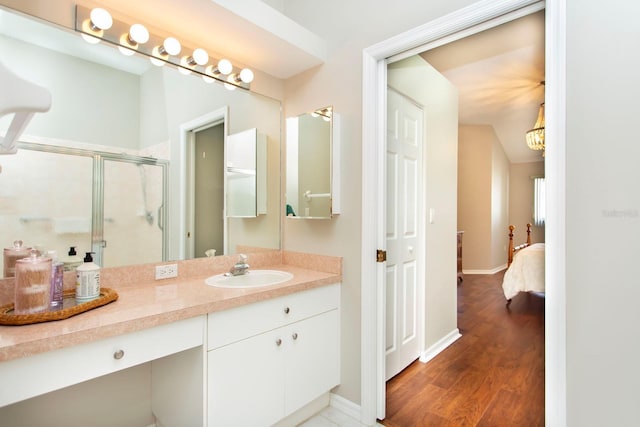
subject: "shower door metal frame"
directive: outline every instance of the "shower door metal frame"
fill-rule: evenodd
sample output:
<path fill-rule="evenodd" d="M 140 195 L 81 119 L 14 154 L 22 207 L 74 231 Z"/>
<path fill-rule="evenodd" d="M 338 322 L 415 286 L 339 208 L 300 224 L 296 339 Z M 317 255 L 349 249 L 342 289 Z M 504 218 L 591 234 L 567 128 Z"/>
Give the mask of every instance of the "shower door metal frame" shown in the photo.
<path fill-rule="evenodd" d="M 162 232 L 162 261 L 166 261 L 168 257 L 168 234 L 165 227 L 169 222 L 166 208 L 168 199 L 168 169 L 169 161 L 157 158 L 140 156 L 123 153 L 114 153 L 96 150 L 66 147 L 30 142 L 18 142 L 17 147 L 21 149 L 76 156 L 89 157 L 93 159 L 92 170 L 92 208 L 91 231 L 91 244 L 92 250 L 95 254 L 94 261 L 102 267 L 103 251 L 106 246 L 104 238 L 104 160 L 124 162 L 134 164 L 159 166 L 162 170 L 162 203 L 159 209 L 158 219 L 157 223 Z"/>

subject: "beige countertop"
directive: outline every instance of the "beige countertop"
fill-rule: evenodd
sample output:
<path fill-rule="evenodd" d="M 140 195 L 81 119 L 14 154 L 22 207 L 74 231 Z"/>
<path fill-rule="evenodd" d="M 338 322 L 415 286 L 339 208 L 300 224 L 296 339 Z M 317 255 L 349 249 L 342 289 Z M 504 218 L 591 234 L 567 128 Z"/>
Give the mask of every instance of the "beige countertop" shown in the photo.
<path fill-rule="evenodd" d="M 120 286 L 113 284 L 103 285 L 117 291 L 119 298 L 114 302 L 63 320 L 19 326 L 0 326 L 0 362 L 32 355 L 136 331 L 238 306 L 281 296 L 341 281 L 341 260 L 337 261 L 338 269 L 334 257 L 321 257 L 321 263 L 314 262 L 313 256 L 307 255 L 289 257 L 285 255 L 278 258 L 280 262 L 270 265 L 263 263 L 256 268 L 279 270 L 293 273 L 293 279 L 280 284 L 259 287 L 234 289 L 209 286 L 204 283 L 204 279 L 227 269 L 199 274 L 191 272 L 192 277 L 130 283 Z M 314 268 L 324 265 L 328 259 L 333 266 L 320 271 Z M 287 263 L 300 260 L 305 262 Z"/>

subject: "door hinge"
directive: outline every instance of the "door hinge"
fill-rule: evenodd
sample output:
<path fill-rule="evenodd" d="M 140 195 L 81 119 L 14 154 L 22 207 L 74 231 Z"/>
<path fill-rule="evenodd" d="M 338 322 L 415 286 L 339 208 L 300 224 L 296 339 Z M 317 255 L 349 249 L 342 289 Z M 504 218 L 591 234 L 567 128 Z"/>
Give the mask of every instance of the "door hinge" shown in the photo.
<path fill-rule="evenodd" d="M 378 249 L 377 248 L 376 255 L 376 262 L 385 262 L 387 258 L 387 255 L 386 250 Z"/>

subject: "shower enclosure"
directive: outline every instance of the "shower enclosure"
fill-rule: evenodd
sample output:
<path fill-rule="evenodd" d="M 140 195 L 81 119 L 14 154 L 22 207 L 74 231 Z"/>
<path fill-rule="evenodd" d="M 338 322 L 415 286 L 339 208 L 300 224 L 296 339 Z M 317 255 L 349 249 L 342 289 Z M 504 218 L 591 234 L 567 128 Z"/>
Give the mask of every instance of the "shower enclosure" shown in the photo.
<path fill-rule="evenodd" d="M 25 245 L 46 250 L 56 250 L 60 259 L 64 259 L 70 247 L 75 245 L 78 255 L 83 256 L 85 252 L 94 252 L 94 261 L 103 267 L 107 267 L 163 261 L 167 259 L 167 246 L 165 204 L 167 199 L 168 161 L 135 155 L 77 148 L 71 148 L 35 143 L 20 143 L 17 155 L 0 157 L 0 241 L 3 247 L 10 247 L 15 240 L 22 240 Z"/>

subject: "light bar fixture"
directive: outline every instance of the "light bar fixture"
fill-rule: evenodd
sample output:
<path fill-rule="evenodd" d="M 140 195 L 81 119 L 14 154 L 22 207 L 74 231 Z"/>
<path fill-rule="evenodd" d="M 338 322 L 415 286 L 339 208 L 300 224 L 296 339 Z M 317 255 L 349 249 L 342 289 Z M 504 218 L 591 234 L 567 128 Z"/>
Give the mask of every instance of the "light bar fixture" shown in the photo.
<path fill-rule="evenodd" d="M 176 37 L 162 37 L 150 32 L 147 26 L 139 22 L 129 23 L 113 18 L 110 12 L 101 7 L 90 9 L 80 5 L 76 5 L 76 16 L 75 29 L 87 41 L 94 44 L 101 41 L 105 41 L 116 46 L 123 55 L 131 55 L 138 53 L 147 56 L 154 65 L 160 66 L 171 64 L 184 74 L 194 74 L 199 75 L 207 82 L 222 82 L 226 88 L 232 90 L 236 88 L 250 89 L 250 84 L 254 78 L 253 72 L 247 68 L 237 70 L 228 59 L 212 59 L 203 48 L 193 48 L 183 45 Z"/>

